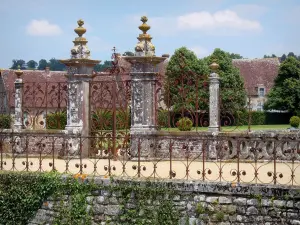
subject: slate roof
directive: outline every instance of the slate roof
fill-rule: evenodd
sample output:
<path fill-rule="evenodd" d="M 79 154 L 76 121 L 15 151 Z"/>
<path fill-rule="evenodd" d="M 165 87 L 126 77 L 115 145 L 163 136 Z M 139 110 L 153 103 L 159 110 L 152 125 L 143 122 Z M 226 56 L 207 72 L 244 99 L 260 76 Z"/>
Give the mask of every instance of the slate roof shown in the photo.
<path fill-rule="evenodd" d="M 274 84 L 274 80 L 278 74 L 280 63 L 278 59 L 279 58 L 265 58 L 261 59 L 234 59 L 232 64 L 238 68 L 239 68 L 241 76 L 244 78 L 245 87 L 248 94 L 253 96 L 257 95 L 257 87 L 260 85 L 264 87 L 265 87 L 265 93 L 267 94 L 270 90 Z"/>

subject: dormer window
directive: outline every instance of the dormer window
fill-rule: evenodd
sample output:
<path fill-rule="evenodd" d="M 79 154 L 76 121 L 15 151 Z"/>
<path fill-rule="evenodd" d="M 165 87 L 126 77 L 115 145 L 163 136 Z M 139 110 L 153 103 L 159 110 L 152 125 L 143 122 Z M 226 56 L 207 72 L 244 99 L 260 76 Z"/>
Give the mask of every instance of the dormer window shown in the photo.
<path fill-rule="evenodd" d="M 265 88 L 264 87 L 260 87 L 258 93 L 259 97 L 264 97 L 265 95 Z"/>

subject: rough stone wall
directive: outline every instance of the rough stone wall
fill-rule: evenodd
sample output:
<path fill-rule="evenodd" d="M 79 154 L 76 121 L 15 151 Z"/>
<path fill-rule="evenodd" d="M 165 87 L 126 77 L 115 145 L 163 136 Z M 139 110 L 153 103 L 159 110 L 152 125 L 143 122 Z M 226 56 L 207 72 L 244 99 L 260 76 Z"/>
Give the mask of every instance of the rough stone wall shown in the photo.
<path fill-rule="evenodd" d="M 164 181 L 166 187 L 177 191 L 172 199 L 176 208 L 180 214 L 180 225 L 194 225 L 215 224 L 224 225 L 235 224 L 239 225 L 246 224 L 263 224 L 267 225 L 280 224 L 288 224 L 295 225 L 300 224 L 300 189 L 283 186 L 275 186 L 235 185 L 228 183 L 209 183 L 177 181 Z M 88 208 L 93 210 L 93 220 L 92 224 L 108 224 L 122 224 L 114 222 L 118 214 L 121 213 L 120 206 L 121 196 L 117 193 L 113 193 L 103 190 L 98 190 L 87 196 Z M 52 224 L 53 219 L 57 214 L 55 207 L 56 203 L 50 196 L 38 211 L 34 219 L 29 223 L 30 225 L 43 224 Z M 130 203 L 125 206 L 132 209 L 136 207 L 133 193 Z M 103 183 L 109 186 L 110 180 L 97 178 L 96 183 Z M 157 206 L 160 204 L 159 200 L 148 201 L 150 207 Z M 141 186 L 145 185 L 145 181 L 128 181 L 123 181 L 129 184 L 136 182 Z M 63 196 L 62 199 L 67 205 L 69 196 Z"/>

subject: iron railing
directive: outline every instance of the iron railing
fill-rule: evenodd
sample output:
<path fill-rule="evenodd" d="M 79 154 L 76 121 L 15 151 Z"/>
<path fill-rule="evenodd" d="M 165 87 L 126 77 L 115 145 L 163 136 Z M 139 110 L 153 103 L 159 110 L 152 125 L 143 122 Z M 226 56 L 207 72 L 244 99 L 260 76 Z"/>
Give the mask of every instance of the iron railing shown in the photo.
<path fill-rule="evenodd" d="M 300 140 L 295 136 L 261 136 L 257 137 L 241 136 L 220 136 L 214 137 L 208 134 L 180 135 L 173 136 L 166 134 L 151 138 L 130 137 L 126 134 L 119 133 L 115 139 L 111 136 L 90 136 L 86 137 L 62 134 L 8 133 L 1 132 L 0 137 L 0 169 L 4 171 L 37 171 L 41 172 L 55 170 L 62 173 L 81 174 L 87 174 L 93 176 L 100 176 L 137 177 L 153 179 L 199 180 L 204 181 L 227 182 L 239 184 L 243 183 L 262 184 L 276 184 L 296 186 L 300 185 Z M 134 147 L 129 144 L 134 142 L 138 145 Z M 89 155 L 90 150 L 96 154 Z"/>

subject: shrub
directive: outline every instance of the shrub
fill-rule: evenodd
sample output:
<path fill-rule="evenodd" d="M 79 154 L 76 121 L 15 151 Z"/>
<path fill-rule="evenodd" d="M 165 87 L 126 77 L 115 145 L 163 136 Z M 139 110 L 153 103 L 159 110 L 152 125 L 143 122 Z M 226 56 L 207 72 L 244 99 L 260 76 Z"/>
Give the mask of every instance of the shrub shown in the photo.
<path fill-rule="evenodd" d="M 113 127 L 113 111 L 104 109 L 100 109 L 98 110 L 92 114 L 92 125 L 91 123 L 92 130 L 111 130 Z M 116 115 L 116 128 L 119 129 L 129 129 L 130 127 L 131 120 L 130 115 L 130 110 L 118 110 L 117 108 Z"/>
<path fill-rule="evenodd" d="M 192 128 L 193 124 L 192 120 L 187 117 L 182 117 L 184 118 L 179 119 L 179 121 L 177 121 L 176 125 L 180 131 L 190 131 Z"/>
<path fill-rule="evenodd" d="M 290 125 L 295 128 L 298 128 L 300 123 L 300 118 L 297 116 L 292 116 L 290 119 Z"/>
<path fill-rule="evenodd" d="M 67 115 L 66 111 L 62 111 L 64 112 L 56 112 L 48 114 L 47 113 L 46 120 L 46 128 L 49 129 L 65 129 L 65 127 L 67 123 Z"/>
<path fill-rule="evenodd" d="M 251 111 L 249 116 L 249 113 L 249 111 L 243 110 L 245 111 L 237 111 L 236 116 L 235 114 L 236 120 L 236 124 L 237 126 L 248 125 L 249 121 L 249 117 L 250 115 L 251 117 L 251 125 L 262 125 L 266 124 L 266 113 L 261 111 Z"/>
<path fill-rule="evenodd" d="M 158 123 L 159 127 L 169 127 L 169 111 L 167 110 L 159 110 L 158 113 Z"/>
<path fill-rule="evenodd" d="M 11 128 L 11 124 L 12 120 L 11 116 L 6 114 L 0 114 L 0 128 L 3 129 L 7 129 Z"/>

